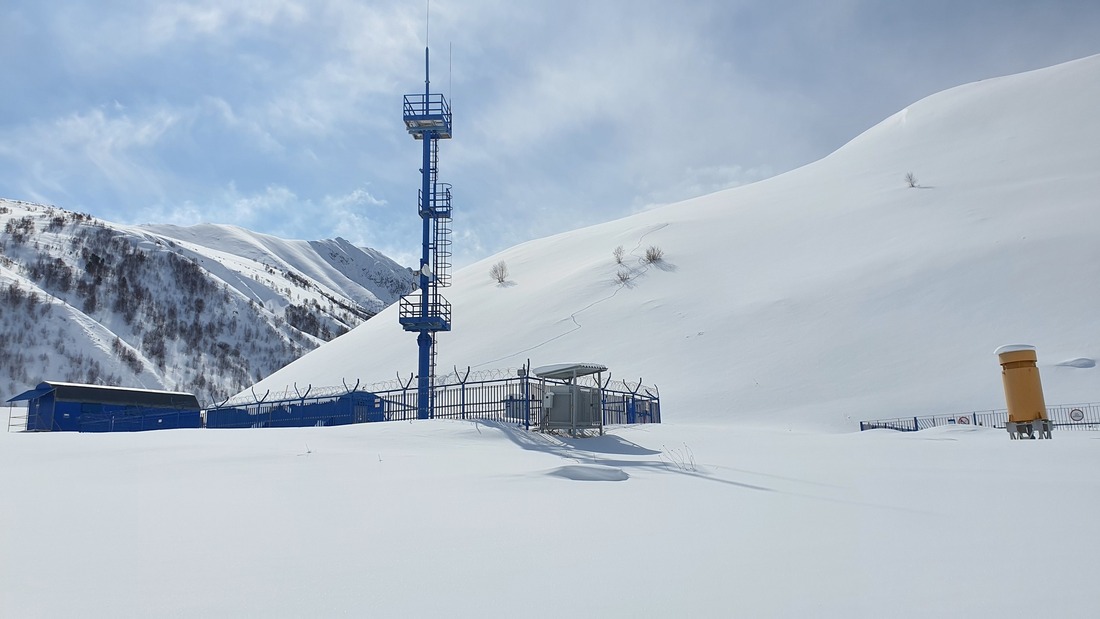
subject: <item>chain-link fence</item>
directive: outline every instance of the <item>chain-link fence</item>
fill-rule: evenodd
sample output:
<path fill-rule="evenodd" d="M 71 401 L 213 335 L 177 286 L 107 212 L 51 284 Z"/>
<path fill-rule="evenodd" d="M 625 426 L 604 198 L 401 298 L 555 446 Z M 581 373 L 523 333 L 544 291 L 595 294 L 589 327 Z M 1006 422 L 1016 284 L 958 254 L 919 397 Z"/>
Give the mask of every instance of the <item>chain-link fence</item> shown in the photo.
<path fill-rule="evenodd" d="M 379 421 L 411 420 L 418 417 L 417 386 L 411 376 L 407 381 L 400 378 L 393 382 L 376 383 L 368 390 L 358 384 L 319 388 L 294 386 L 273 396 L 269 390 L 261 396 L 255 392 L 225 402 L 204 412 L 206 428 L 274 427 L 352 424 Z M 535 378 L 514 369 L 449 374 L 438 380 L 432 391 L 432 412 L 436 419 L 473 419 L 515 423 L 528 428 L 542 425 L 548 385 L 568 384 L 562 381 Z M 656 388 L 637 383 L 608 380 L 601 385 L 595 377 L 582 377 L 576 382 L 590 389 L 598 389 L 600 413 L 604 425 L 659 423 L 661 419 L 660 398 Z"/>
<path fill-rule="evenodd" d="M 881 429 L 889 429 L 901 431 L 916 431 L 944 425 L 971 425 L 1004 429 L 1008 420 L 1008 409 L 993 410 L 924 416 L 905 417 L 864 421 L 860 421 L 860 430 Z M 1047 406 L 1047 414 L 1055 429 L 1070 430 L 1100 430 L 1100 403 Z"/>

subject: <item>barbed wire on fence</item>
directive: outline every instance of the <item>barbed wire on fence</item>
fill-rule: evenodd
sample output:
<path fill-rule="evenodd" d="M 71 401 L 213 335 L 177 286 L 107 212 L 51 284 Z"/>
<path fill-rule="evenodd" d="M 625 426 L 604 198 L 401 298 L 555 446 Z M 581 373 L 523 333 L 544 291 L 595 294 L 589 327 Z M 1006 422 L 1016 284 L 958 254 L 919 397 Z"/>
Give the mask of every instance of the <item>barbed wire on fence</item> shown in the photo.
<path fill-rule="evenodd" d="M 253 390 L 229 398 L 212 408 L 244 407 L 263 403 L 305 401 L 317 401 L 336 398 L 354 393 L 388 393 L 415 390 L 412 384 L 414 376 L 405 379 L 399 375 L 393 379 L 364 384 L 358 379 L 351 383 L 346 379 L 341 379 L 342 385 L 317 386 L 310 384 L 303 386 L 295 384 L 286 386 L 280 391 L 266 391 L 262 396 Z M 465 384 L 489 382 L 515 381 L 518 385 L 524 378 L 523 368 L 509 367 L 471 371 L 468 367 L 463 373 L 458 370 L 436 377 L 434 389 L 458 388 Z M 606 391 L 630 394 L 648 398 L 656 397 L 656 388 L 643 385 L 640 379 L 636 382 L 609 379 L 601 384 L 594 375 L 577 378 L 577 383 L 584 386 L 601 388 Z M 530 376 L 532 382 L 541 380 Z"/>
<path fill-rule="evenodd" d="M 520 376 L 520 368 L 513 367 L 478 370 L 471 370 L 468 366 L 465 371 L 458 371 L 457 369 L 441 376 L 437 376 L 437 384 L 442 385 L 459 384 L 465 382 L 482 382 L 494 380 L 501 380 Z"/>

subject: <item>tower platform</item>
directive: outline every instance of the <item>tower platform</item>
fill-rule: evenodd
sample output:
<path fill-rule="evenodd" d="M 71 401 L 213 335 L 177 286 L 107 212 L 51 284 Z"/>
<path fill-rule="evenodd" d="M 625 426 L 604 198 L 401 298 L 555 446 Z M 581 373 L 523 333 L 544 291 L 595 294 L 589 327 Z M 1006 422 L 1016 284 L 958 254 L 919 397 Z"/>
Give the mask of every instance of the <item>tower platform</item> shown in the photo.
<path fill-rule="evenodd" d="M 441 296 L 435 296 L 428 305 L 426 315 L 422 308 L 421 294 L 415 293 L 401 298 L 399 304 L 399 322 L 405 331 L 422 332 L 451 331 L 451 307 L 449 302 Z"/>
<path fill-rule="evenodd" d="M 425 210 L 425 203 L 423 191 L 418 191 L 418 210 L 421 217 L 438 218 L 450 218 L 452 209 L 451 188 L 453 187 L 448 183 L 435 183 L 435 189 L 429 202 L 429 208 Z"/>
<path fill-rule="evenodd" d="M 424 139 L 425 134 L 431 132 L 433 138 L 442 139 L 451 139 L 451 121 L 452 117 L 449 103 L 442 94 L 433 93 L 431 94 L 410 94 L 404 96 L 403 113 L 404 120 L 407 130 L 414 138 L 419 140 Z"/>

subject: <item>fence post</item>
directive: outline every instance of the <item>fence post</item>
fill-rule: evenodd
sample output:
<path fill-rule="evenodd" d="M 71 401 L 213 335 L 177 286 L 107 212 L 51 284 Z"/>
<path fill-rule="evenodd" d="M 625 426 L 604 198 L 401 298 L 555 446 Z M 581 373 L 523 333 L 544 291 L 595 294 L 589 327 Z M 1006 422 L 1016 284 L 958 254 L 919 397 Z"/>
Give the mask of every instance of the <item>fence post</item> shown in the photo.
<path fill-rule="evenodd" d="M 465 403 L 466 401 L 466 385 L 471 369 L 468 365 L 465 375 L 460 378 L 457 366 L 453 366 L 455 376 L 460 385 L 460 418 L 464 420 L 466 419 Z"/>
<path fill-rule="evenodd" d="M 528 359 L 525 363 L 522 380 L 523 378 L 524 416 L 525 430 L 529 431 L 530 427 L 530 416 L 531 408 L 529 383 L 530 379 L 530 360 Z"/>
<path fill-rule="evenodd" d="M 661 424 L 661 408 L 659 388 L 655 382 L 654 387 L 654 404 L 656 408 L 656 422 Z"/>
<path fill-rule="evenodd" d="M 609 370 L 606 382 L 601 379 L 602 374 L 597 374 L 597 383 L 599 387 L 600 408 L 599 415 L 600 413 L 601 435 L 603 434 L 603 427 L 609 423 L 606 418 L 607 413 L 606 390 L 611 383 L 612 375 Z"/>

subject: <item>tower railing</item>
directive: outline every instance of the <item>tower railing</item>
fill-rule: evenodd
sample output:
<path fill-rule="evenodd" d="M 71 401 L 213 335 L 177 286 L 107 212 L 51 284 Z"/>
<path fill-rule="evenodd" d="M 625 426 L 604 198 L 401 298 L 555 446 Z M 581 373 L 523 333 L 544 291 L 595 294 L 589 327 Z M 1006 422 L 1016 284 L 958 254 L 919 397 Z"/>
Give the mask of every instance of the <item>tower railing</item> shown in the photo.
<path fill-rule="evenodd" d="M 419 213 L 423 216 L 432 217 L 450 217 L 451 211 L 451 185 L 447 183 L 438 183 L 434 185 L 436 188 L 430 200 L 425 205 L 423 190 L 418 190 L 418 197 L 417 201 Z"/>
<path fill-rule="evenodd" d="M 430 94 L 409 94 L 404 96 L 403 112 L 404 120 L 408 131 L 417 139 L 423 139 L 426 132 L 433 132 L 436 138 L 449 139 L 451 135 L 451 112 L 450 105 L 442 94 L 432 93 Z"/>
<path fill-rule="evenodd" d="M 402 297 L 399 302 L 399 321 L 407 330 L 444 331 L 450 331 L 451 315 L 451 305 L 442 295 L 429 293 L 429 299 L 426 315 L 423 309 L 421 296 L 418 292 Z"/>

